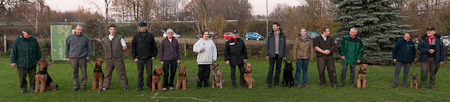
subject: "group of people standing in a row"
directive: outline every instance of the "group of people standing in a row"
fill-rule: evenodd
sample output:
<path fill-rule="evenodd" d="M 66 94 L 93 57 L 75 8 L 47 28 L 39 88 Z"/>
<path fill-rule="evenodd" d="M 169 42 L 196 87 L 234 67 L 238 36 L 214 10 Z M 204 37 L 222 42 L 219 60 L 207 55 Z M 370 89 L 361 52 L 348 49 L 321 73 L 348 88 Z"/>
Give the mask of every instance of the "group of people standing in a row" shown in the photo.
<path fill-rule="evenodd" d="M 354 27 L 350 29 L 349 35 L 345 36 L 339 45 L 336 45 L 334 38 L 329 37 L 330 29 L 324 26 L 321 30 L 321 35 L 314 38 L 314 42 L 306 33 L 306 29 L 302 27 L 300 33 L 293 43 L 292 51 L 294 60 L 296 64 L 295 81 L 297 87 L 310 87 L 307 76 L 308 64 L 313 61 L 315 55 L 317 59 L 317 64 L 319 72 L 320 86 L 326 87 L 325 75 L 324 73 L 326 66 L 332 87 L 338 89 L 338 82 L 334 63 L 333 52 L 338 47 L 342 61 L 341 80 L 339 86 L 344 86 L 346 77 L 347 67 L 350 66 L 350 86 L 355 86 L 354 80 L 356 64 L 361 62 L 363 51 L 363 44 L 360 37 L 357 35 L 358 29 Z M 41 58 L 41 53 L 37 40 L 32 36 L 33 32 L 30 28 L 24 28 L 22 35 L 16 38 L 13 45 L 10 58 L 12 67 L 17 67 L 17 73 L 19 73 L 21 93 L 25 93 L 27 87 L 26 76 L 29 75 L 31 91 L 34 93 L 36 68 L 37 61 Z M 82 33 L 84 28 L 78 24 L 75 29 L 75 33 L 70 35 L 66 39 L 66 48 L 65 53 L 67 61 L 71 63 L 73 75 L 73 91 L 81 90 L 82 91 L 86 90 L 87 78 L 86 66 L 92 54 L 92 49 L 91 44 L 87 35 Z M 139 32 L 134 35 L 132 42 L 132 56 L 137 65 L 138 73 L 138 84 L 137 91 L 143 90 L 144 82 L 143 73 L 145 69 L 147 74 L 146 84 L 148 91 L 151 91 L 152 75 L 152 62 L 158 54 L 157 48 L 153 34 L 148 32 L 146 23 L 140 21 L 139 25 Z M 113 70 L 116 69 L 122 89 L 127 92 L 129 88 L 123 57 L 123 51 L 128 48 L 122 35 L 116 34 L 116 26 L 113 24 L 109 26 L 109 35 L 102 40 L 103 49 L 105 54 L 106 64 L 105 78 L 103 81 L 103 87 L 100 91 L 109 90 Z M 430 72 L 430 76 L 429 87 L 435 90 L 435 75 L 440 64 L 443 64 L 444 56 L 444 48 L 442 42 L 433 27 L 427 28 L 427 34 L 421 37 L 417 48 L 421 52 L 419 60 L 422 66 L 421 81 L 421 89 L 425 89 L 428 72 Z M 279 87 L 282 60 L 286 60 L 287 52 L 286 36 L 280 27 L 280 23 L 273 23 L 271 32 L 269 32 L 265 46 L 265 55 L 269 62 L 269 69 L 266 82 L 267 82 L 266 88 L 270 88 L 273 85 Z M 177 39 L 173 38 L 173 29 L 167 29 L 168 36 L 161 41 L 160 48 L 160 62 L 163 66 L 164 77 L 163 90 L 173 90 L 174 86 L 173 82 L 175 77 L 177 67 L 181 61 L 179 45 Z M 202 31 L 202 38 L 197 41 L 193 47 L 193 52 L 198 53 L 197 58 L 198 70 L 197 89 L 204 87 L 209 87 L 210 66 L 217 60 L 217 50 L 214 42 L 209 37 L 208 30 Z M 247 63 L 247 50 L 244 41 L 239 38 L 237 30 L 234 30 L 231 39 L 226 42 L 224 54 L 226 64 L 231 66 L 231 70 L 232 88 L 236 88 L 236 79 L 235 70 L 238 65 L 240 74 L 240 82 L 239 86 L 244 88 L 244 64 Z M 412 33 L 408 32 L 404 34 L 404 39 L 398 40 L 392 52 L 393 58 L 396 66 L 393 87 L 397 87 L 401 66 L 404 65 L 404 75 L 401 86 L 406 87 L 409 72 L 409 68 L 414 62 L 416 49 L 414 44 L 411 40 Z M 81 69 L 81 82 L 78 74 Z M 273 74 L 275 64 L 275 77 Z"/>

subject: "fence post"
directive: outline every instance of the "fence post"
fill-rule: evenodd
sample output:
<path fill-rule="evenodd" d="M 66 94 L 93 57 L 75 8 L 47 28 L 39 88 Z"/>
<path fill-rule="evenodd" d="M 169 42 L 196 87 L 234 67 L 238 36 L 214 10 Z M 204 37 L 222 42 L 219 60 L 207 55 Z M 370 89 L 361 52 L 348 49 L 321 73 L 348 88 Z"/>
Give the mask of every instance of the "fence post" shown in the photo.
<path fill-rule="evenodd" d="M 186 46 L 187 48 L 186 44 L 186 42 L 187 44 L 186 39 L 184 39 L 184 55 L 186 59 L 186 54 L 187 51 L 186 48 L 187 50 Z"/>
<path fill-rule="evenodd" d="M 7 42 L 6 33 L 4 36 L 4 51 L 7 52 Z"/>

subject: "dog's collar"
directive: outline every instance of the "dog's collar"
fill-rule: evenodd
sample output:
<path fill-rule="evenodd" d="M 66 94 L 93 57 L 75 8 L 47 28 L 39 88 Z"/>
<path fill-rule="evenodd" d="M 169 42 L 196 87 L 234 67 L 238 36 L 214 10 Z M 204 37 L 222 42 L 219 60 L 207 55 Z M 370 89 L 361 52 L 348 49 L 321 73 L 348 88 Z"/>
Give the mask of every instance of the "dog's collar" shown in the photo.
<path fill-rule="evenodd" d="M 101 66 L 100 68 L 96 68 L 93 70 L 102 70 Z"/>
<path fill-rule="evenodd" d="M 180 73 L 179 76 L 186 76 L 186 74 L 184 74 L 184 75 Z"/>
<path fill-rule="evenodd" d="M 155 72 L 157 71 L 153 71 L 153 75 L 157 76 L 161 76 Z"/>
<path fill-rule="evenodd" d="M 244 73 L 251 73 L 252 70 L 249 71 L 245 70 Z"/>
<path fill-rule="evenodd" d="M 45 68 L 39 69 L 39 71 L 47 71 L 47 67 L 43 67 Z"/>

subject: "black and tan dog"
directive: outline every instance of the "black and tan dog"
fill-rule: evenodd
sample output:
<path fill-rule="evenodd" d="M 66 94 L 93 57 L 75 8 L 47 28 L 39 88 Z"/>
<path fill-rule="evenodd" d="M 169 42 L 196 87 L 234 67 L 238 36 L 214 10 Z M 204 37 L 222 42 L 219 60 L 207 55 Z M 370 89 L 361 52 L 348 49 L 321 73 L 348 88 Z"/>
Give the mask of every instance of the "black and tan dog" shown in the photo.
<path fill-rule="evenodd" d="M 50 90 L 55 91 L 58 86 L 58 85 L 55 84 L 52 79 L 47 72 L 47 68 L 50 68 L 50 66 L 47 61 L 46 58 L 41 58 L 43 59 L 40 59 L 38 63 L 39 63 L 40 68 L 38 73 L 35 76 L 35 89 L 34 93 L 37 93 L 39 89 L 39 85 L 41 85 L 40 90 L 41 94 L 42 92 L 43 94 L 44 90 Z"/>
<path fill-rule="evenodd" d="M 162 85 L 161 81 L 161 77 L 163 70 L 162 72 L 163 68 L 160 66 L 156 66 L 155 69 L 152 74 L 152 91 L 156 91 L 155 90 L 157 87 L 158 91 L 161 91 L 162 90 L 161 83 Z"/>
<path fill-rule="evenodd" d="M 410 83 L 411 87 L 412 88 L 416 87 L 414 88 L 418 89 L 417 73 L 416 75 L 416 73 L 412 73 L 411 76 L 412 76 L 411 79 L 411 85 Z"/>
<path fill-rule="evenodd" d="M 177 83 L 176 88 L 176 89 L 183 88 L 183 90 L 187 90 L 186 89 L 188 85 L 186 78 L 186 72 L 187 66 L 180 66 L 178 67 L 179 71 L 179 74 Z"/>
<path fill-rule="evenodd" d="M 367 66 L 367 64 L 362 64 L 360 71 L 358 72 L 357 87 L 358 88 L 362 88 L 360 87 L 365 88 L 367 87 L 366 73 L 368 64 Z"/>
<path fill-rule="evenodd" d="M 96 64 L 95 65 L 94 71 L 93 74 L 94 78 L 93 79 L 93 84 L 92 89 L 96 89 L 98 87 L 100 89 L 102 89 L 103 82 L 104 76 L 104 72 L 103 74 L 102 69 L 101 67 L 103 63 L 103 60 L 100 58 L 98 58 L 94 60 Z"/>
<path fill-rule="evenodd" d="M 255 82 L 253 78 L 252 77 L 252 72 L 251 74 L 252 70 L 252 65 L 250 63 L 246 63 L 248 64 L 245 64 L 244 77 L 245 81 L 244 85 L 247 86 L 248 86 L 249 89 L 253 89 L 251 88 L 256 85 L 254 84 Z"/>
<path fill-rule="evenodd" d="M 214 69 L 213 67 L 213 73 L 212 78 L 213 76 L 212 80 L 213 78 L 212 84 L 212 88 L 216 87 L 214 86 L 219 86 L 221 90 L 222 88 L 225 84 L 223 77 L 223 75 L 221 71 L 220 72 L 219 64 L 215 63 L 213 65 Z"/>
<path fill-rule="evenodd" d="M 285 86 L 289 86 L 289 88 L 294 85 L 293 70 L 294 70 L 292 64 L 292 60 L 291 63 L 288 63 L 286 60 L 285 62 L 285 69 L 283 71 L 283 82 L 282 80 L 283 87 Z"/>

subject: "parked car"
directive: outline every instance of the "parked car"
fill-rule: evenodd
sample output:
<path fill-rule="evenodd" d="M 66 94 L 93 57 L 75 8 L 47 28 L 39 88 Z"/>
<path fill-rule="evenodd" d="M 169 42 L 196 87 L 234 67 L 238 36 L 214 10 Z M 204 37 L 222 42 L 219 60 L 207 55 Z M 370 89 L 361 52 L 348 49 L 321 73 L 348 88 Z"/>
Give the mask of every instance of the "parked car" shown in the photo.
<path fill-rule="evenodd" d="M 256 41 L 263 40 L 264 40 L 264 37 L 256 32 L 247 32 L 245 36 L 246 41 L 247 40 L 252 39 L 258 40 Z"/>
<path fill-rule="evenodd" d="M 450 46 L 450 37 L 448 36 L 442 36 L 441 39 L 445 47 L 446 46 Z"/>
<path fill-rule="evenodd" d="M 220 37 L 219 36 L 218 31 L 210 31 L 208 32 L 209 34 L 211 39 L 214 38 Z"/>
<path fill-rule="evenodd" d="M 321 35 L 317 32 L 308 31 L 307 30 L 306 35 L 310 37 L 313 42 L 314 40 L 314 38 L 318 36 L 319 36 Z"/>
<path fill-rule="evenodd" d="M 223 39 L 231 39 L 232 37 L 232 32 L 225 32 L 223 35 Z M 241 38 L 239 35 L 238 38 Z"/>
<path fill-rule="evenodd" d="M 174 32 L 172 33 L 174 33 L 173 37 L 177 38 L 175 39 L 182 37 L 180 35 Z M 166 38 L 167 36 L 166 32 L 164 30 L 160 30 L 163 32 L 163 38 Z"/>

